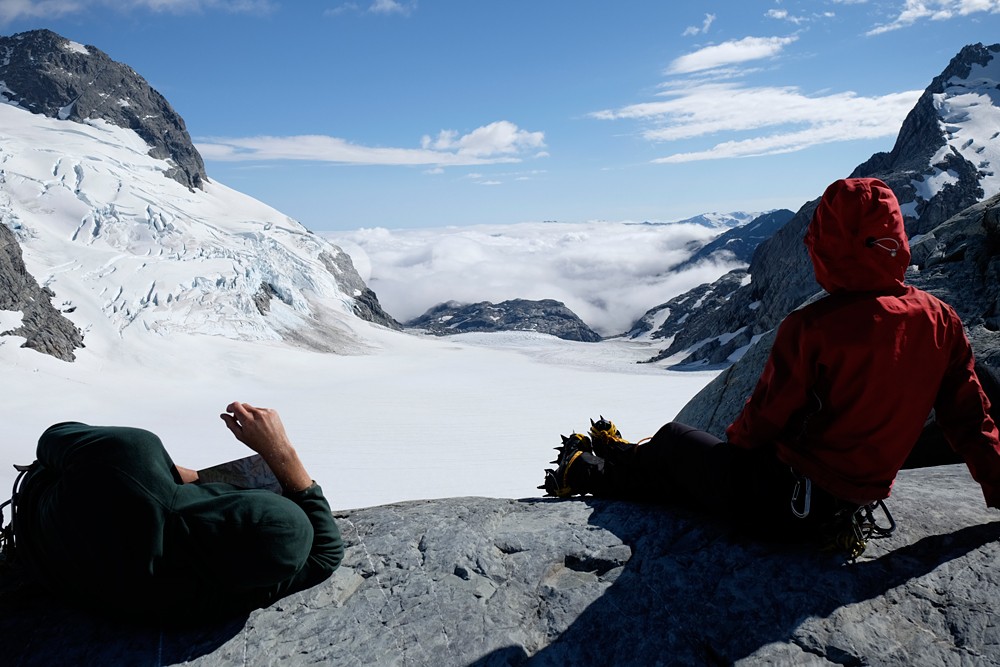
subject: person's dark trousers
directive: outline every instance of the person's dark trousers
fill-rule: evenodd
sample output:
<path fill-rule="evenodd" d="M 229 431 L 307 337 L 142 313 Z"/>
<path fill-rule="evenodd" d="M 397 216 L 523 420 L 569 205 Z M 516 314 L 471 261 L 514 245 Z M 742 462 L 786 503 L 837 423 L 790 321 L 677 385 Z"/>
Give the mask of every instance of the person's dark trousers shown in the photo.
<path fill-rule="evenodd" d="M 605 463 L 604 484 L 598 494 L 650 502 L 670 504 L 706 512 L 733 522 L 737 527 L 772 537 L 805 535 L 813 531 L 818 523 L 832 515 L 835 500 L 813 484 L 809 518 L 801 519 L 793 515 L 791 501 L 797 478 L 787 465 L 780 462 L 769 447 L 751 451 L 737 447 L 710 434 L 679 422 L 671 422 L 662 427 L 651 440 L 637 447 L 633 455 Z"/>

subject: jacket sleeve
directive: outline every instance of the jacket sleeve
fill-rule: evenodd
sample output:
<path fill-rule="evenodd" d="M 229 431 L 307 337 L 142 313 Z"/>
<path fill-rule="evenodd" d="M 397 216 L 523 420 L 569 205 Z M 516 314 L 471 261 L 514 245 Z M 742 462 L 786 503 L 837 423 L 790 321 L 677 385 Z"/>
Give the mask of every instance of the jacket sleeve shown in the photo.
<path fill-rule="evenodd" d="M 958 317 L 954 316 L 953 324 L 959 331 L 951 348 L 949 364 L 939 389 L 935 404 L 936 419 L 950 445 L 965 461 L 973 477 L 981 485 L 987 506 L 1000 508 L 1000 442 L 997 428 L 989 413 L 990 403 L 975 372 L 973 352 Z"/>
<path fill-rule="evenodd" d="M 344 553 L 344 545 L 329 504 L 318 484 L 314 484 L 303 491 L 285 494 L 286 498 L 292 501 L 306 514 L 313 529 L 313 541 L 308 555 L 304 564 L 295 575 L 276 585 L 264 589 L 259 588 L 232 595 L 220 603 L 220 611 L 244 611 L 258 607 L 265 607 L 286 596 L 312 587 L 326 580 L 341 563 Z"/>
<path fill-rule="evenodd" d="M 314 483 L 309 488 L 285 496 L 297 504 L 306 514 L 313 528 L 313 542 L 304 567 L 279 595 L 284 595 L 311 587 L 327 579 L 340 564 L 344 554 L 344 545 L 337 525 L 333 517 L 331 508 L 318 484 Z"/>
<path fill-rule="evenodd" d="M 738 416 L 726 431 L 727 439 L 734 445 L 749 449 L 770 446 L 788 425 L 793 415 L 808 402 L 808 392 L 814 382 L 813 362 L 808 334 L 799 310 L 787 316 L 779 326 L 768 360 L 755 388 Z"/>

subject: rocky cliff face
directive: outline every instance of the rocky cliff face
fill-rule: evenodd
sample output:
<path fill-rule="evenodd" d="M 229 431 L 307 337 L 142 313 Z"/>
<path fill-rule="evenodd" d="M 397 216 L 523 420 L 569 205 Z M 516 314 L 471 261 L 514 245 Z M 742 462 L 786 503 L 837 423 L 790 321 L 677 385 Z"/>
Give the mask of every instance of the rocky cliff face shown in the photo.
<path fill-rule="evenodd" d="M 462 304 L 453 301 L 440 304 L 430 309 L 421 316 L 406 323 L 407 327 L 424 330 L 436 335 L 447 335 L 473 332 L 530 331 L 548 334 L 567 340 L 590 342 L 598 342 L 603 338 L 591 329 L 561 302 L 549 299 L 536 301 L 517 299 L 494 304 L 486 301 L 474 304 Z"/>
<path fill-rule="evenodd" d="M 872 541 L 858 562 L 850 563 L 807 546 L 781 546 L 729 535 L 723 527 L 697 515 L 655 506 L 603 500 L 511 500 L 463 498 L 416 502 L 335 513 L 348 547 L 343 565 L 326 583 L 230 622 L 184 629 L 112 621 L 67 608 L 11 571 L 0 573 L 0 621 L 5 661 L 25 667 L 56 664 L 329 665 L 757 665 L 761 664 L 902 665 L 993 664 L 1000 662 L 1000 632 L 994 607 L 1000 591 L 1000 522 L 962 466 L 903 471 L 889 505 L 900 527 L 893 536 Z"/>
<path fill-rule="evenodd" d="M 983 183 L 1000 166 L 989 162 L 984 145 L 991 137 L 967 137 L 956 141 L 961 125 L 968 120 L 967 107 L 962 97 L 982 97 L 987 104 L 996 104 L 1000 97 L 996 92 L 994 59 L 1000 51 L 1000 43 L 987 47 L 980 43 L 963 48 L 939 76 L 934 78 L 904 122 L 893 149 L 887 153 L 877 153 L 853 172 L 851 177 L 877 177 L 886 182 L 896 194 L 906 214 L 907 230 L 911 236 L 927 232 L 956 213 L 997 192 L 994 187 Z M 928 183 L 947 174 L 947 181 L 938 191 L 928 190 Z"/>
<path fill-rule="evenodd" d="M 21 347 L 28 347 L 66 361 L 73 361 L 75 357 L 74 350 L 84 346 L 82 332 L 51 304 L 51 300 L 54 295 L 50 289 L 38 285 L 35 279 L 28 273 L 23 261 L 21 250 L 13 233 L 4 225 L 0 223 L 0 311 L 21 312 L 22 317 L 20 326 L 4 331 L 0 330 L 0 336 L 16 336 L 26 338 Z"/>
<path fill-rule="evenodd" d="M 149 155 L 169 160 L 175 165 L 166 175 L 191 188 L 198 188 L 207 177 L 202 159 L 193 145 L 183 120 L 163 97 L 138 74 L 127 66 L 116 62 L 96 47 L 80 45 L 47 30 L 37 30 L 0 38 L 0 99 L 48 117 L 79 122 L 100 119 L 117 126 L 134 130 L 150 147 Z"/>

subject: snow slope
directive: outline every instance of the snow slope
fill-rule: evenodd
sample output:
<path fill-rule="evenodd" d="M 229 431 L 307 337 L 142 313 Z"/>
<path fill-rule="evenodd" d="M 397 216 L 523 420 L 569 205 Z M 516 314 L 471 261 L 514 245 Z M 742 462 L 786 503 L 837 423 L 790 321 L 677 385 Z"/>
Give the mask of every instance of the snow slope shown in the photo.
<path fill-rule="evenodd" d="M 28 271 L 58 294 L 57 304 L 86 333 L 86 343 L 109 355 L 117 343 L 139 332 L 163 335 L 184 332 L 251 340 L 280 340 L 294 332 L 301 338 L 322 339 L 325 346 L 345 353 L 360 348 L 362 339 L 351 331 L 355 325 L 349 296 L 342 294 L 329 264 L 340 250 L 268 206 L 214 182 L 194 192 L 163 176 L 170 163 L 147 156 L 148 146 L 133 132 L 99 121 L 84 124 L 48 118 L 0 103 L 0 217 L 19 237 Z M 265 314 L 258 305 L 263 284 L 275 295 Z"/>

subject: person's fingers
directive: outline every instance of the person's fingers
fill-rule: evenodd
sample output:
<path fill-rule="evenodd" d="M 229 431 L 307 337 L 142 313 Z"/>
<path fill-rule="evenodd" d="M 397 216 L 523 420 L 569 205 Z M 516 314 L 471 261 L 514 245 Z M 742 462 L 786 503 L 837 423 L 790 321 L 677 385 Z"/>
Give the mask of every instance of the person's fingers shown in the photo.
<path fill-rule="evenodd" d="M 223 420 L 228 428 L 237 438 L 241 438 L 241 427 L 235 418 L 229 414 L 224 413 L 219 415 Z"/>
<path fill-rule="evenodd" d="M 235 419 L 242 425 L 253 420 L 259 410 L 250 404 L 234 401 L 227 408 L 227 412 L 230 412 Z"/>

